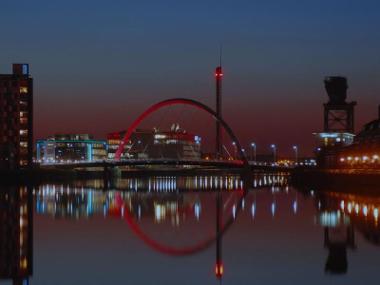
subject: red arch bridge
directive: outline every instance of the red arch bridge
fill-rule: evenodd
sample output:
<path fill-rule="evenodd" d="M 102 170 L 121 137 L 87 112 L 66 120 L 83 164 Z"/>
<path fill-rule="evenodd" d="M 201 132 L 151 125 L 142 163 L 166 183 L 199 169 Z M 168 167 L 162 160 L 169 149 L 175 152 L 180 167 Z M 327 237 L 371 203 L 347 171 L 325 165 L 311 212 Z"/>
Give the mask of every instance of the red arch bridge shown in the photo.
<path fill-rule="evenodd" d="M 147 109 L 133 122 L 127 130 L 125 135 L 118 148 L 114 160 L 95 161 L 83 162 L 61 163 L 45 164 L 44 167 L 49 167 L 49 165 L 53 167 L 70 168 L 80 168 L 103 167 L 105 169 L 123 166 L 138 166 L 161 165 L 170 165 L 174 166 L 179 165 L 200 166 L 218 168 L 236 169 L 247 172 L 253 169 L 266 171 L 277 170 L 284 170 L 280 167 L 275 167 L 268 165 L 250 165 L 248 160 L 238 139 L 230 127 L 222 118 L 218 116 L 216 112 L 204 104 L 196 100 L 181 98 L 175 98 L 158 102 Z M 155 159 L 121 159 L 121 155 L 124 151 L 124 147 L 130 139 L 131 135 L 144 120 L 157 111 L 173 105 L 187 105 L 205 112 L 219 122 L 235 145 L 239 159 L 237 160 L 210 160 L 200 159 L 196 160 L 180 159 L 169 159 L 165 158 Z"/>

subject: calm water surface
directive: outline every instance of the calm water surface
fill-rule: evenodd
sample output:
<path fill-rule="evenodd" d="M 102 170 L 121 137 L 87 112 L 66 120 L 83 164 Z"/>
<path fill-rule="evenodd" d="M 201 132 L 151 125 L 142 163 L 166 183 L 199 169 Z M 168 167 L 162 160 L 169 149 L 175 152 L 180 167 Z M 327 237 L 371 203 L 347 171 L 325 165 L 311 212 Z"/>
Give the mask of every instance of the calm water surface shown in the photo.
<path fill-rule="evenodd" d="M 0 197 L 1 208 L 0 243 L 0 264 L 1 284 L 17 284 L 174 284 L 313 284 L 375 284 L 379 278 L 380 251 L 379 244 L 380 232 L 378 222 L 380 197 L 364 194 L 364 189 L 358 189 L 358 194 L 351 194 L 339 189 L 321 192 L 314 189 L 296 189 L 288 185 L 286 175 L 264 175 L 256 177 L 253 188 L 246 194 L 239 178 L 234 176 L 160 177 L 131 178 L 120 180 L 107 191 L 101 181 L 79 181 L 69 184 L 47 184 L 36 187 L 2 187 Z"/>

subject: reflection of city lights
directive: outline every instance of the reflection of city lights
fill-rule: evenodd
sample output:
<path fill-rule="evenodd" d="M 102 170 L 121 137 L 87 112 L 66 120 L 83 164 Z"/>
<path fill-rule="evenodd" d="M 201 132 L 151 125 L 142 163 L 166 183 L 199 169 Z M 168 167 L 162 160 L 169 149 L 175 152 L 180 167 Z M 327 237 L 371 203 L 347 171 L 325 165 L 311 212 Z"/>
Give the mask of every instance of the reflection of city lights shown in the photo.
<path fill-rule="evenodd" d="M 367 216 L 368 212 L 368 210 L 367 206 L 364 206 L 363 209 L 363 215 L 366 216 Z"/>
<path fill-rule="evenodd" d="M 234 220 L 236 217 L 236 205 L 233 205 L 232 209 L 232 213 Z"/>
<path fill-rule="evenodd" d="M 272 216 L 273 218 L 275 216 L 276 206 L 275 202 L 272 202 L 271 206 L 271 210 Z"/>
<path fill-rule="evenodd" d="M 379 216 L 379 212 L 378 208 L 375 208 L 373 212 L 374 218 L 377 220 Z"/>
<path fill-rule="evenodd" d="M 254 202 L 251 207 L 251 213 L 253 219 L 255 216 L 256 206 Z"/>
<path fill-rule="evenodd" d="M 340 207 L 343 211 L 345 207 L 345 202 L 342 200 L 340 204 Z"/>
<path fill-rule="evenodd" d="M 165 214 L 166 210 L 164 206 L 157 204 L 154 206 L 155 212 L 154 210 L 155 214 L 155 220 L 156 222 L 160 222 L 165 216 Z"/>
<path fill-rule="evenodd" d="M 320 214 L 320 222 L 322 226 L 326 226 L 335 227 L 339 224 L 339 219 L 336 212 L 324 212 Z"/>
<path fill-rule="evenodd" d="M 200 219 L 201 207 L 200 203 L 196 202 L 198 203 L 195 203 L 194 208 L 194 214 L 197 220 L 199 220 Z"/>
<path fill-rule="evenodd" d="M 138 217 L 139 221 L 141 218 L 142 210 L 141 209 L 141 205 L 138 205 Z"/>
<path fill-rule="evenodd" d="M 350 203 L 348 203 L 347 209 L 350 214 L 352 211 L 352 204 Z"/>
<path fill-rule="evenodd" d="M 298 204 L 296 199 L 293 203 L 293 211 L 295 215 L 297 212 Z"/>

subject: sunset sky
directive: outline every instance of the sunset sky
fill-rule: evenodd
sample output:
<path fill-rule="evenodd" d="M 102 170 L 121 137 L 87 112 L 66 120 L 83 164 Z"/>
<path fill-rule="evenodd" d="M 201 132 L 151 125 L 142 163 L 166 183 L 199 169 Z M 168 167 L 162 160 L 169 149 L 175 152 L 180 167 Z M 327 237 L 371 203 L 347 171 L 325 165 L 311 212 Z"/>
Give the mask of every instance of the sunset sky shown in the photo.
<path fill-rule="evenodd" d="M 357 101 L 356 129 L 377 116 L 377 106 L 380 102 L 380 2 L 367 0 L 271 1 L 209 1 L 126 1 L 122 0 L 104 1 L 10 1 L 0 3 L 0 73 L 11 73 L 11 63 L 28 63 L 35 82 L 35 139 L 59 132 L 87 132 L 101 139 L 108 132 L 124 129 L 147 107 L 160 100 L 177 97 L 194 98 L 214 107 L 214 85 L 213 71 L 219 60 L 219 45 L 223 44 L 223 58 L 224 76 L 223 91 L 224 117 L 244 144 L 254 141 L 258 144 L 258 152 L 267 152 L 269 144 L 276 143 L 283 154 L 291 153 L 291 145 L 298 144 L 303 154 L 310 154 L 314 145 L 313 132 L 322 130 L 322 104 L 328 100 L 322 83 L 325 75 L 347 75 L 349 86 L 348 99 Z M 197 122 L 190 131 L 204 133 L 202 122 Z"/>

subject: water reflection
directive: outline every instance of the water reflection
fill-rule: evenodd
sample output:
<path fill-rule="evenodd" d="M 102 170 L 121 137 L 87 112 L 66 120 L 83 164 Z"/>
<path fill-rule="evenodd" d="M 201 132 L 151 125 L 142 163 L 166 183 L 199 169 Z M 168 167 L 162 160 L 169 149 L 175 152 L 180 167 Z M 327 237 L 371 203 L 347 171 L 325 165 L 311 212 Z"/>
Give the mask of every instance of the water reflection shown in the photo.
<path fill-rule="evenodd" d="M 178 225 L 179 221 L 178 217 L 181 212 L 191 213 L 198 221 L 202 211 L 202 204 L 199 196 L 195 196 L 195 200 L 186 200 L 186 193 L 193 192 L 216 191 L 227 190 L 231 199 L 236 196 L 232 193 L 245 190 L 241 187 L 243 183 L 239 176 L 196 176 L 194 177 L 158 177 L 121 179 L 118 183 L 118 190 L 98 191 L 104 188 L 100 180 L 86 181 L 79 181 L 72 185 L 54 185 L 49 184 L 43 185 L 35 190 L 36 210 L 37 214 L 48 214 L 58 218 L 77 218 L 87 217 L 101 213 L 105 216 L 118 216 L 123 218 L 127 210 L 139 219 L 146 215 L 153 216 L 155 221 L 159 223 L 168 219 L 178 221 L 172 225 Z M 279 191 L 280 187 L 287 185 L 287 175 L 280 174 L 272 176 L 255 177 L 255 188 L 260 188 L 272 185 L 271 191 L 274 193 Z M 230 211 L 236 216 L 236 200 Z M 245 209 L 245 200 L 243 199 L 241 208 Z M 207 184 L 210 188 L 205 188 Z"/>
<path fill-rule="evenodd" d="M 5 187 L 0 191 L 1 215 L 0 236 L 0 277 L 4 279 L 12 279 L 14 284 L 28 284 L 32 271 L 32 244 L 33 208 L 35 212 L 37 221 L 50 221 L 48 231 L 52 232 L 62 226 L 88 220 L 107 228 L 107 234 L 112 235 L 120 234 L 120 229 L 123 224 L 139 243 L 139 251 L 143 251 L 142 247 L 170 256 L 183 256 L 194 255 L 194 259 L 201 258 L 208 268 L 214 268 L 214 278 L 225 278 L 226 263 L 228 275 L 237 278 L 231 270 L 233 263 L 223 261 L 231 257 L 231 234 L 238 237 L 234 247 L 240 248 L 244 242 L 247 252 L 255 243 L 263 245 L 262 251 L 276 258 L 275 244 L 267 245 L 262 238 L 278 242 L 283 238 L 266 232 L 270 224 L 287 231 L 295 231 L 295 243 L 317 238 L 317 244 L 323 253 L 323 244 L 326 250 L 319 260 L 319 271 L 334 274 L 342 274 L 351 271 L 350 267 L 352 256 L 348 253 L 355 250 L 364 252 L 362 240 L 370 244 L 379 245 L 380 231 L 378 221 L 378 210 L 380 206 L 380 196 L 346 193 L 336 191 L 296 191 L 289 185 L 287 175 L 263 175 L 255 177 L 252 190 L 248 192 L 243 191 L 241 179 L 237 176 L 145 177 L 135 177 L 118 181 L 115 189 L 104 191 L 102 181 L 80 181 L 67 185 L 46 184 L 34 188 L 20 187 Z M 200 253 L 213 248 L 213 259 L 201 257 Z M 266 258 L 257 249 L 252 254 L 260 259 L 256 267 Z M 81 234 L 90 230 L 89 224 L 82 224 Z M 250 280 L 250 271 L 248 264 L 243 267 L 247 271 L 245 280 Z M 36 253 L 43 251 L 44 244 L 37 243 Z M 40 262 L 35 265 L 42 272 L 45 265 Z M 246 240 L 245 235 L 249 235 L 252 244 L 239 240 Z M 94 279 L 87 284 L 104 284 Z M 281 268 L 282 264 L 273 261 L 273 265 Z M 292 263 L 294 257 L 290 255 L 287 262 Z M 307 234 L 308 230 L 314 232 L 314 237 Z M 276 280 L 280 282 L 282 277 L 278 276 Z M 315 285 L 325 282 L 321 279 Z M 127 247 L 132 242 L 129 237 Z M 281 248 L 283 252 L 288 252 L 286 248 Z M 227 232 L 230 237 L 225 241 Z M 103 245 L 96 243 L 95 248 Z M 74 260 L 77 253 L 73 251 Z M 36 280 L 42 277 L 37 275 Z"/>
<path fill-rule="evenodd" d="M 12 279 L 14 285 L 28 284 L 29 278 L 32 274 L 33 270 L 33 245 L 32 241 L 33 225 L 32 195 L 30 189 L 26 187 L 18 187 L 8 187 L 0 190 L 0 279 Z"/>

